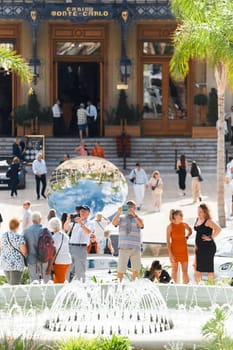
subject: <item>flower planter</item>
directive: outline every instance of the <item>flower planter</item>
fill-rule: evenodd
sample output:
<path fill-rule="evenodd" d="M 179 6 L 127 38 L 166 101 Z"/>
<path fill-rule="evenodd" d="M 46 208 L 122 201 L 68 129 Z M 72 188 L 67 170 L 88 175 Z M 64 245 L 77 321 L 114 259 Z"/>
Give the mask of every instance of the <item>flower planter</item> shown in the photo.
<path fill-rule="evenodd" d="M 212 126 L 207 126 L 199 127 L 197 126 L 192 128 L 192 138 L 217 138 L 217 132 L 216 127 Z"/>
<path fill-rule="evenodd" d="M 53 124 L 49 123 L 51 124 L 44 124 L 38 125 L 38 133 L 41 135 L 48 136 L 46 137 L 53 136 Z"/>
<path fill-rule="evenodd" d="M 35 129 L 31 126 L 27 126 L 25 127 L 21 126 L 17 126 L 17 135 L 18 137 L 22 137 L 25 135 L 30 135 L 37 134 L 47 136 L 53 136 L 53 124 L 43 124 L 39 125 L 38 123 L 38 125 Z"/>
<path fill-rule="evenodd" d="M 17 136 L 19 137 L 23 137 L 25 135 L 32 134 L 33 130 L 32 126 L 17 126 Z"/>

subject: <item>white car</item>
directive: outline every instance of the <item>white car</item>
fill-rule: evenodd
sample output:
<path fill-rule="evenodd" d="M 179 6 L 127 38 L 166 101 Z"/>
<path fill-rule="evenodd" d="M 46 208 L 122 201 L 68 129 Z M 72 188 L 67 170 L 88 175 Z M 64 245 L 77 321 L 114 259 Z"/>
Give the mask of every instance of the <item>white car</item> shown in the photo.
<path fill-rule="evenodd" d="M 9 188 L 10 186 L 10 180 L 6 175 L 7 172 L 10 166 L 10 163 L 6 160 L 0 160 L 0 188 Z M 18 188 L 20 189 L 24 189 L 26 186 L 26 173 L 25 168 L 23 164 L 21 164 L 18 174 L 19 183 L 18 184 Z"/>
<path fill-rule="evenodd" d="M 217 241 L 217 249 L 214 260 L 214 265 L 216 280 L 225 280 L 223 279 L 229 280 L 233 279 L 233 236 L 223 237 L 222 239 Z"/>
<path fill-rule="evenodd" d="M 87 258 L 87 264 L 86 279 L 89 280 L 99 281 L 107 282 L 112 281 L 117 279 L 117 266 L 118 258 L 114 256 L 108 255 L 103 255 L 89 254 Z"/>

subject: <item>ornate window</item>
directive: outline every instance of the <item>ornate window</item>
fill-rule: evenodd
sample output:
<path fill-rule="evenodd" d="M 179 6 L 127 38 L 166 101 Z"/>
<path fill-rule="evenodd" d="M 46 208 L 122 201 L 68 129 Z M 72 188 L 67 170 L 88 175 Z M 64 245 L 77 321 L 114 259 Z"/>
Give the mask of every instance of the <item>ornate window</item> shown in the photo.
<path fill-rule="evenodd" d="M 69 42 L 63 42 L 59 41 L 57 42 L 56 43 L 56 55 L 61 56 L 97 56 L 102 54 L 102 50 L 101 43 L 99 42 L 77 42 L 73 41 Z"/>
<path fill-rule="evenodd" d="M 169 41 L 161 40 L 158 40 L 154 41 L 144 41 L 143 46 L 143 54 L 146 55 L 153 55 L 151 56 L 157 55 L 162 56 L 167 55 L 171 56 L 173 53 L 173 46 L 171 42 Z"/>

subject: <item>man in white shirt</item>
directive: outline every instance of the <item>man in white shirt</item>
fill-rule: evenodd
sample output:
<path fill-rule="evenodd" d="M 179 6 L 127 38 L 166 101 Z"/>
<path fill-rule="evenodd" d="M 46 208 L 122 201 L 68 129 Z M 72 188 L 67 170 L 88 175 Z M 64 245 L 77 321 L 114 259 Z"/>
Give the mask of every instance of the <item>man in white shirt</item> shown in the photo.
<path fill-rule="evenodd" d="M 230 119 L 231 131 L 231 145 L 233 145 L 233 106 L 231 106 L 231 112 L 225 116 L 225 119 Z"/>
<path fill-rule="evenodd" d="M 58 99 L 57 99 L 52 108 L 53 119 L 54 129 L 53 127 L 53 132 L 54 136 L 58 136 L 61 135 L 62 131 L 62 112 L 60 104 L 60 100 Z"/>
<path fill-rule="evenodd" d="M 140 210 L 142 205 L 145 193 L 145 185 L 147 184 L 148 180 L 148 178 L 146 174 L 144 169 L 141 167 L 140 163 L 136 163 L 136 164 L 135 168 L 131 171 L 128 177 L 131 182 L 133 183 L 133 187 L 135 195 L 136 201 L 137 210 Z"/>
<path fill-rule="evenodd" d="M 229 157 L 228 162 L 226 166 L 226 175 L 229 175 L 232 180 L 233 176 L 233 157 Z"/>
<path fill-rule="evenodd" d="M 90 209 L 87 205 L 82 205 L 78 208 L 80 208 L 80 213 L 79 211 L 80 216 L 74 219 L 74 223 L 70 222 L 70 217 L 69 215 L 64 225 L 64 230 L 70 232 L 70 240 L 69 244 L 72 261 L 68 274 L 68 279 L 70 282 L 71 278 L 70 273 L 74 271 L 74 277 L 85 282 L 85 278 L 87 255 L 87 246 L 89 243 L 90 239 L 89 235 L 93 232 L 93 222 L 88 219 L 90 213 Z"/>
<path fill-rule="evenodd" d="M 46 179 L 47 169 L 46 164 L 41 153 L 38 153 L 35 160 L 33 161 L 32 166 L 32 170 L 35 176 L 36 184 L 37 199 L 39 200 L 40 198 L 40 183 L 42 183 L 42 187 L 41 194 L 45 199 L 46 197 L 45 193 L 47 182 L 46 184 Z"/>
<path fill-rule="evenodd" d="M 91 101 L 88 101 L 87 104 L 86 113 L 87 111 L 87 118 L 89 130 L 89 136 L 92 137 L 96 136 L 97 132 L 97 122 L 96 124 L 97 118 L 97 110 L 95 106 L 93 105 Z"/>
<path fill-rule="evenodd" d="M 229 139 L 229 133 L 228 128 L 227 121 L 225 118 L 224 123 L 224 137 L 226 143 Z M 219 125 L 220 123 L 219 118 L 216 123 L 216 128 L 218 132 Z"/>

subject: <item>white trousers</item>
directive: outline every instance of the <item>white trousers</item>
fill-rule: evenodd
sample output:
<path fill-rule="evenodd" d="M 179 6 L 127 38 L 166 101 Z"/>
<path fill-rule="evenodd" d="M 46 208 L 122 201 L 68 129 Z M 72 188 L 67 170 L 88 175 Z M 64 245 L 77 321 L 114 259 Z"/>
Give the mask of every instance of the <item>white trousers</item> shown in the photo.
<path fill-rule="evenodd" d="M 231 217 L 232 205 L 232 199 L 231 197 L 229 198 L 225 198 L 225 214 L 227 219 L 229 219 Z"/>
<path fill-rule="evenodd" d="M 201 187 L 200 182 L 198 178 L 199 177 L 192 177 L 192 197 L 194 202 L 196 202 L 199 198 L 200 196 L 201 198 Z"/>
<path fill-rule="evenodd" d="M 136 204 L 137 208 L 142 206 L 143 198 L 144 200 L 145 190 L 145 185 L 143 184 L 134 184 L 134 189 Z"/>

